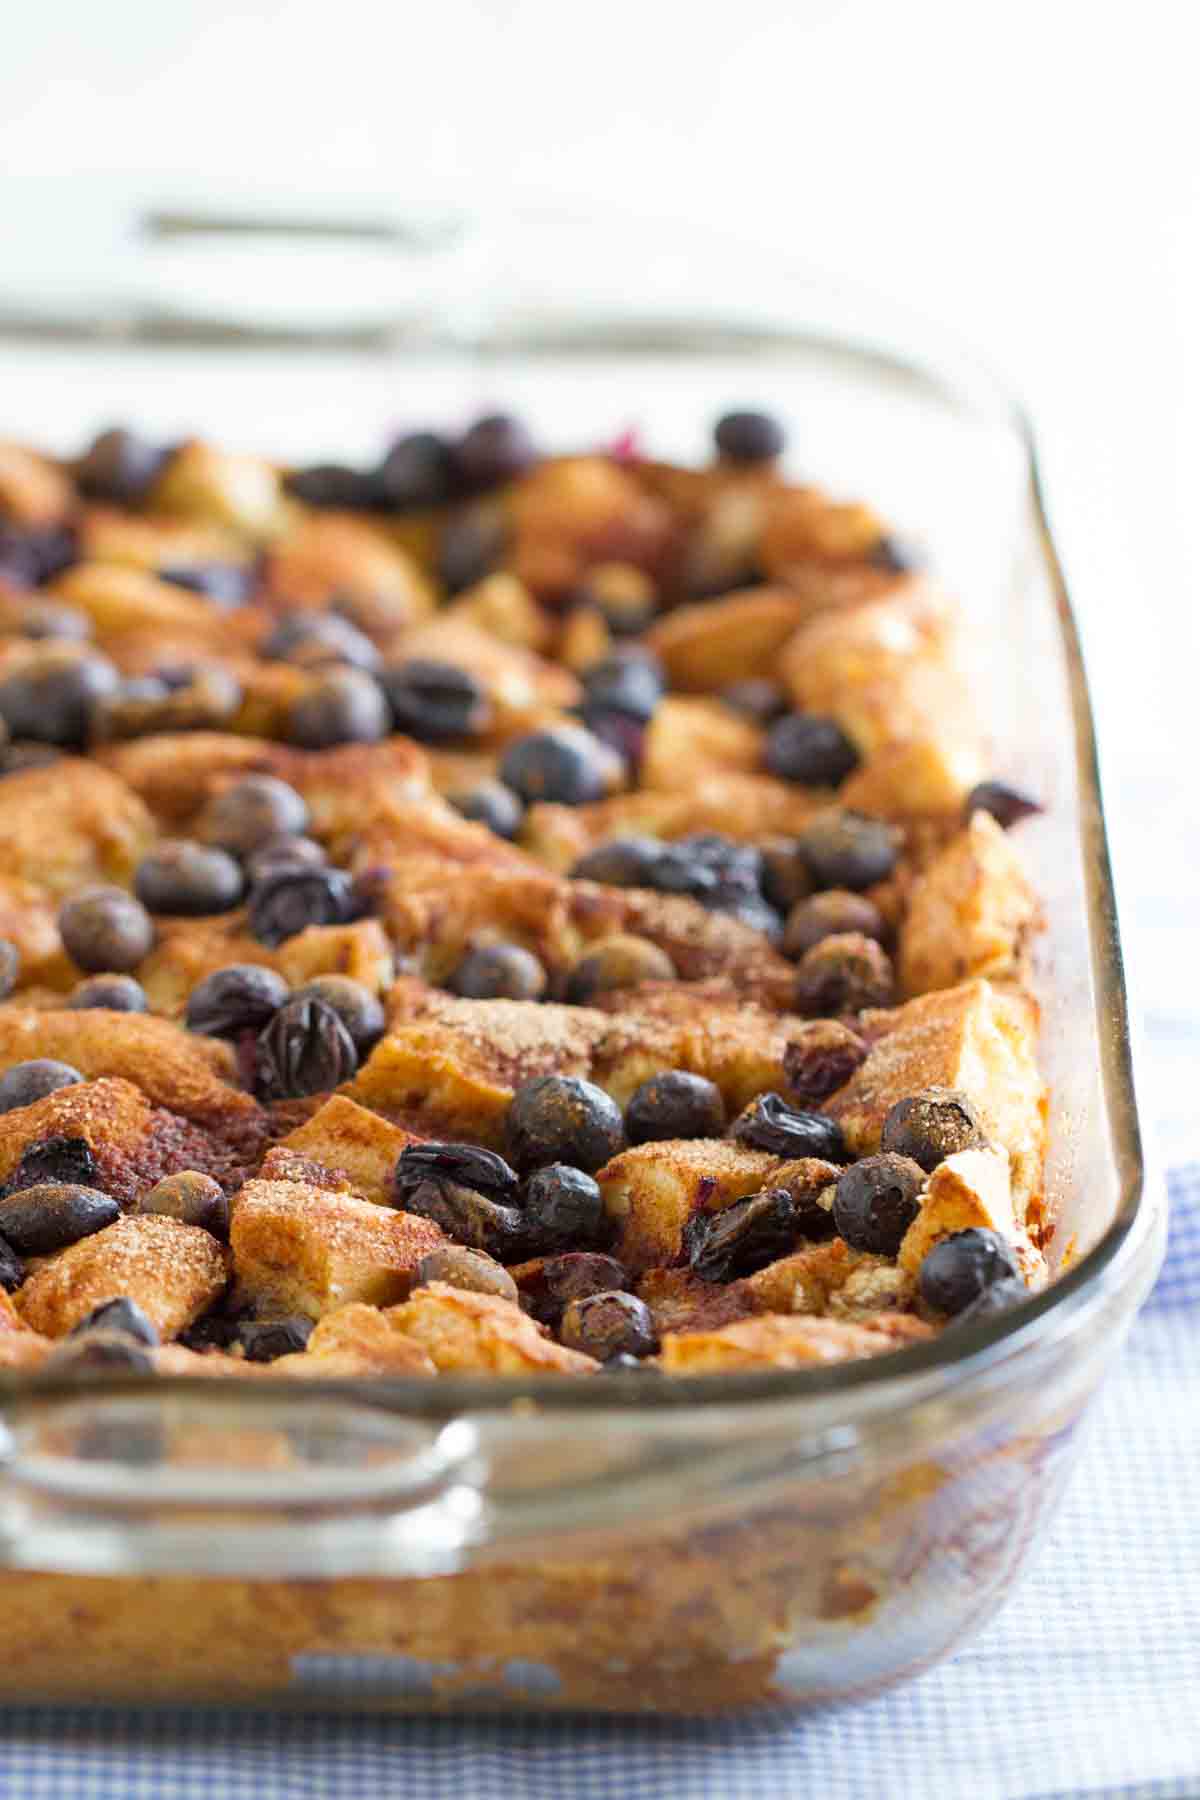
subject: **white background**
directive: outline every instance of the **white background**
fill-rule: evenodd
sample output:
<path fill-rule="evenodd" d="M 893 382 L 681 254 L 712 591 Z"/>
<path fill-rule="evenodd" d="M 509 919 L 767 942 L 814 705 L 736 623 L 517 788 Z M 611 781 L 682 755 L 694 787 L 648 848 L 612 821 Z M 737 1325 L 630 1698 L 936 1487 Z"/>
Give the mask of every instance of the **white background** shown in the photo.
<path fill-rule="evenodd" d="M 1103 0 L 903 0 L 740 0 L 728 5 L 622 0 L 587 7 L 567 0 L 238 0 L 74 0 L 51 8 L 8 0 L 0 45 L 0 201 L 21 175 L 102 176 L 145 194 L 210 178 L 221 190 L 350 188 L 420 203 L 430 192 L 571 197 L 612 209 L 694 220 L 803 255 L 821 270 L 855 278 L 974 342 L 1016 379 L 1039 416 L 1050 468 L 1052 500 L 1091 651 L 1116 799 L 1127 815 L 1127 878 L 1146 908 L 1195 885 L 1194 616 L 1200 579 L 1200 531 L 1195 520 L 1200 406 L 1200 151 L 1193 6 L 1156 0 L 1118 7 Z M 1194 958 L 1190 928 L 1167 956 L 1157 1006 L 1177 1002 Z M 14 258 L 0 234 L 0 281 Z"/>

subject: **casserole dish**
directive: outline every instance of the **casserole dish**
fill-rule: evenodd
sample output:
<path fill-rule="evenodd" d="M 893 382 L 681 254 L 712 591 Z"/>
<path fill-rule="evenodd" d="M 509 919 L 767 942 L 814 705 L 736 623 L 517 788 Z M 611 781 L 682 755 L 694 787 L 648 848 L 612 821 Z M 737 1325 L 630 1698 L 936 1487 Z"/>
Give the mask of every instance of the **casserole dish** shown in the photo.
<path fill-rule="evenodd" d="M 929 365 L 884 345 L 888 334 L 838 335 L 862 303 L 784 283 L 754 316 L 681 317 L 663 294 L 593 316 L 524 301 L 446 333 L 413 332 L 380 352 L 76 345 L 3 350 L 8 430 L 64 448 L 113 416 L 131 416 L 165 434 L 210 430 L 251 445 L 265 418 L 273 449 L 354 453 L 400 413 L 444 418 L 499 398 L 531 417 L 546 442 L 606 439 L 637 423 L 660 453 L 689 459 L 707 422 L 726 405 L 763 400 L 791 426 L 795 463 L 832 490 L 867 495 L 922 544 L 968 617 L 973 685 L 1005 769 L 1046 802 L 1023 842 L 1047 915 L 1035 976 L 1044 1014 L 1042 1062 L 1052 1093 L 1048 1181 L 1057 1282 L 1018 1312 L 872 1362 L 731 1377 L 569 1384 L 516 1380 L 306 1384 L 302 1393 L 174 1379 L 105 1379 L 86 1393 L 6 1376 L 0 1585 L 15 1648 L 0 1682 L 4 1700 L 208 1701 L 410 1709 L 547 1708 L 690 1713 L 842 1700 L 921 1669 L 989 1615 L 1036 1544 L 1066 1479 L 1088 1404 L 1156 1270 L 1164 1237 L 1161 1192 L 1144 1170 L 1133 1089 L 1129 1021 L 1089 702 L 1075 628 L 1040 496 L 1030 433 L 1017 409 L 952 352 Z"/>

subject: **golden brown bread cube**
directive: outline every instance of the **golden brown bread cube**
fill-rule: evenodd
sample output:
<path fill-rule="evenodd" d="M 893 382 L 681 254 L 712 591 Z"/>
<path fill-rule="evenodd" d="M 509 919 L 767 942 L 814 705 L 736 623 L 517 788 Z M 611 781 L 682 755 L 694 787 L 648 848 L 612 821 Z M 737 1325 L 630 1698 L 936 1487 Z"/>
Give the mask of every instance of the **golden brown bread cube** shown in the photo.
<path fill-rule="evenodd" d="M 93 762 L 65 756 L 50 764 L 13 773 L 0 782 L 0 866 L 7 875 L 48 889 L 61 897 L 91 883 L 127 883 L 155 836 L 154 822 L 144 803 L 121 779 Z"/>
<path fill-rule="evenodd" d="M 378 1205 L 392 1205 L 392 1179 L 399 1156 L 407 1144 L 417 1141 L 411 1133 L 343 1095 L 333 1095 L 302 1125 L 282 1139 L 278 1149 L 294 1152 L 346 1177 L 357 1193 Z"/>
<path fill-rule="evenodd" d="M 263 459 L 222 449 L 196 439 L 183 444 L 169 459 L 150 496 L 150 505 L 166 514 L 229 528 L 254 540 L 266 539 L 281 528 L 285 514 L 280 476 L 275 468 Z"/>
<path fill-rule="evenodd" d="M 482 1372 L 500 1374 L 591 1374 L 599 1367 L 593 1358 L 558 1344 L 535 1321 L 509 1300 L 435 1282 L 417 1289 L 406 1303 L 388 1310 L 388 1322 L 427 1354 L 440 1373 Z"/>
<path fill-rule="evenodd" d="M 175 1337 L 217 1301 L 228 1281 L 227 1254 L 209 1233 L 171 1218 L 150 1214 L 127 1216 L 44 1260 L 28 1277 L 16 1296 L 17 1311 L 31 1328 L 53 1338 L 62 1337 L 104 1301 L 123 1296 L 137 1302 L 165 1340 Z"/>
<path fill-rule="evenodd" d="M 1026 1284 L 1035 1288 L 1044 1284 L 1047 1274 L 1045 1260 L 1029 1239 L 1023 1207 L 1019 1211 L 1011 1185 L 1008 1156 L 1001 1147 L 961 1151 L 941 1162 L 931 1175 L 916 1218 L 907 1230 L 897 1258 L 902 1269 L 915 1277 L 926 1254 L 941 1239 L 964 1229 L 981 1228 L 996 1232 L 1010 1247 Z"/>
<path fill-rule="evenodd" d="M 988 813 L 976 811 L 969 822 L 915 879 L 909 892 L 907 911 L 899 932 L 897 968 L 903 993 L 914 995 L 952 986 L 974 976 L 997 981 L 1020 977 L 1025 946 L 1039 911 L 1020 857 L 1004 830 Z"/>
<path fill-rule="evenodd" d="M 636 1293 L 650 1310 L 657 1335 L 661 1338 L 669 1333 L 711 1331 L 761 1310 L 742 1283 L 717 1284 L 703 1280 L 687 1268 L 651 1268 L 637 1284 Z"/>
<path fill-rule="evenodd" d="M 612 1254 L 634 1274 L 680 1261 L 683 1226 L 695 1211 L 717 1211 L 771 1184 L 781 1159 L 727 1140 L 695 1139 L 650 1142 L 625 1150 L 606 1164 L 597 1174 L 607 1214 L 617 1234 Z"/>
<path fill-rule="evenodd" d="M 231 1083 L 236 1069 L 231 1049 L 220 1042 L 189 1033 L 171 1021 L 149 1015 L 92 1010 L 39 1011 L 11 1005 L 0 1008 L 0 1071 L 33 1057 L 47 1057 L 75 1066 L 85 1077 L 118 1076 L 137 1085 L 152 1102 L 223 1135 L 253 1130 L 262 1117 L 251 1096 Z"/>
<path fill-rule="evenodd" d="M 127 513 L 114 506 L 91 504 L 80 509 L 75 522 L 80 561 L 114 563 L 151 571 L 163 568 L 191 568 L 211 562 L 248 566 L 254 553 L 236 533 L 220 526 L 161 515 Z"/>
<path fill-rule="evenodd" d="M 418 658 L 449 663 L 471 674 L 487 696 L 491 709 L 491 732 L 499 738 L 507 737 L 538 712 L 568 709 L 579 701 L 581 689 L 571 672 L 518 644 L 500 641 L 457 605 L 404 635 L 399 660 Z M 512 583 L 512 576 L 491 578 Z"/>
<path fill-rule="evenodd" d="M 955 663 L 953 618 L 942 596 L 926 584 L 913 580 L 883 598 L 845 612 L 819 614 L 798 629 L 779 659 L 779 675 L 799 709 L 837 718 L 864 756 L 873 755 L 887 744 L 928 734 L 930 720 L 968 745 L 976 740 L 977 729 L 965 683 Z"/>
<path fill-rule="evenodd" d="M 58 903 L 44 888 L 15 876 L 0 876 L 0 938 L 13 944 L 19 954 L 18 990 L 35 985 L 61 989 L 70 988 L 78 978 L 78 971 L 63 950 L 57 924 Z"/>
<path fill-rule="evenodd" d="M 606 888 L 591 882 L 572 882 L 568 898 L 570 923 L 579 937 L 589 941 L 621 933 L 645 937 L 666 952 L 683 983 L 701 983 L 719 976 L 744 999 L 778 1009 L 790 1006 L 795 986 L 795 969 L 756 928 L 724 912 L 710 911 L 688 897 L 637 889 Z"/>
<path fill-rule="evenodd" d="M 624 1106 L 640 1083 L 663 1069 L 679 1069 L 708 1078 L 720 1088 L 731 1117 L 758 1094 L 786 1086 L 782 1057 L 799 1020 L 733 997 L 737 983 L 694 983 L 690 982 L 646 983 L 634 990 L 618 990 L 597 1001 L 611 1016 L 611 1031 L 596 1047 L 592 1076 Z"/>
<path fill-rule="evenodd" d="M 873 1042 L 869 1055 L 849 1081 L 825 1103 L 825 1110 L 841 1124 L 849 1149 L 858 1156 L 876 1152 L 886 1112 L 898 1101 L 934 1085 L 964 1090 L 978 1105 L 988 1137 L 1010 1153 L 1013 1188 L 1022 1215 L 1040 1197 L 1045 1140 L 1045 1089 L 1036 1064 L 1037 1008 L 1028 994 L 977 980 L 915 999 L 894 1010 L 865 1014 L 862 1023 Z"/>
<path fill-rule="evenodd" d="M 593 1047 L 611 1026 L 607 1016 L 593 1009 L 507 1000 L 447 1000 L 427 1016 L 389 1031 L 347 1090 L 360 1104 L 401 1119 L 432 1136 L 463 1137 L 496 1146 L 502 1142 L 504 1119 L 515 1088 L 531 1077 L 547 1073 L 587 1076 L 591 1068 Z"/>
<path fill-rule="evenodd" d="M 814 563 L 853 563 L 868 556 L 885 534 L 883 522 L 871 508 L 859 503 L 834 501 L 814 487 L 782 486 L 767 495 L 758 557 L 770 577 L 787 581 L 795 567 L 805 571 Z"/>
<path fill-rule="evenodd" d="M 129 635 L 147 632 L 173 637 L 196 648 L 203 647 L 215 652 L 229 643 L 230 625 L 227 616 L 206 600 L 143 569 L 102 562 L 80 562 L 61 574 L 51 586 L 54 596 L 85 613 L 91 619 L 94 639 L 104 647 Z"/>
<path fill-rule="evenodd" d="M 666 1335 L 663 1341 L 658 1361 L 668 1374 L 714 1373 L 759 1368 L 796 1368 L 882 1354 L 929 1338 L 932 1328 L 909 1314 L 878 1314 L 869 1326 L 837 1319 L 767 1314 L 738 1321 L 712 1331 Z"/>
<path fill-rule="evenodd" d="M 440 1228 L 429 1220 L 299 1182 L 253 1180 L 235 1197 L 230 1235 L 237 1291 L 263 1315 L 295 1313 L 316 1319 L 352 1301 L 386 1306 L 408 1295 L 420 1259 L 445 1241 Z"/>
<path fill-rule="evenodd" d="M 553 632 L 550 622 L 525 585 L 511 571 L 497 570 L 461 593 L 444 611 L 443 617 L 467 622 L 500 643 L 543 654 L 551 643 Z"/>
<path fill-rule="evenodd" d="M 669 695 L 660 702 L 644 734 L 640 775 L 643 787 L 654 790 L 690 790 L 699 779 L 708 774 L 753 772 L 762 767 L 763 734 L 760 728 L 715 699 Z"/>
<path fill-rule="evenodd" d="M 265 580 L 272 592 L 291 607 L 317 607 L 337 596 L 387 601 L 391 617 L 398 622 L 416 623 L 432 612 L 433 591 L 415 560 L 373 524 L 347 514 L 330 512 L 294 515 L 268 552 Z"/>
<path fill-rule="evenodd" d="M 72 485 L 67 476 L 50 460 L 23 446 L 9 441 L 0 441 L 0 518 L 6 518 L 18 526 L 35 530 L 54 526 L 66 517 L 73 499 Z"/>
<path fill-rule="evenodd" d="M 732 1285 L 738 1294 L 754 1302 L 754 1310 L 781 1314 L 800 1313 L 818 1316 L 868 1317 L 879 1311 L 903 1310 L 911 1304 L 916 1289 L 912 1276 L 885 1258 L 852 1249 L 839 1237 L 823 1243 L 812 1243 Z"/>
<path fill-rule="evenodd" d="M 787 588 L 758 587 L 711 601 L 675 608 L 645 633 L 645 641 L 661 658 L 673 689 L 691 693 L 718 693 L 735 682 L 774 674 L 777 657 L 806 615 L 804 604 Z"/>
<path fill-rule="evenodd" d="M 318 1322 L 303 1352 L 276 1359 L 269 1367 L 272 1375 L 319 1379 L 382 1375 L 396 1376 L 433 1375 L 437 1372 L 434 1362 L 418 1344 L 399 1329 L 394 1312 L 385 1312 L 357 1301 L 327 1314 Z"/>
<path fill-rule="evenodd" d="M 850 810 L 902 822 L 915 818 L 931 818 L 958 823 L 967 794 L 986 774 L 979 746 L 946 733 L 928 733 L 885 744 L 853 771 L 839 790 L 839 802 Z"/>

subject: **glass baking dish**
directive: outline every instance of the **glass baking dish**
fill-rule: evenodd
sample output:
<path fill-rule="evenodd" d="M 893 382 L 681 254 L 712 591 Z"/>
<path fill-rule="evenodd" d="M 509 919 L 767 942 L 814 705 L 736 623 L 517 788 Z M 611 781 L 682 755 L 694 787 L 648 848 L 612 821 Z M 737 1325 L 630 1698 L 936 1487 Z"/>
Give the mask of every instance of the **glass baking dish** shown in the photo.
<path fill-rule="evenodd" d="M 0 342 L 1 431 L 67 450 L 117 418 L 167 437 L 187 431 L 286 457 L 362 455 L 407 422 L 450 422 L 499 402 L 527 415 L 546 444 L 583 447 L 635 428 L 656 455 L 703 457 L 711 419 L 733 404 L 764 404 L 788 422 L 795 471 L 878 506 L 959 594 L 971 626 L 974 691 L 992 737 L 996 772 L 1040 793 L 1048 808 L 1021 833 L 1048 915 L 1036 962 L 1051 1110 L 1054 1285 L 1020 1312 L 881 1359 L 824 1369 L 664 1381 L 649 1374 L 601 1382 L 474 1380 L 273 1386 L 109 1378 L 85 1391 L 6 1377 L 0 1479 L 0 1595 L 15 1652 L 0 1673 L 0 1701 L 225 1702 L 389 1710 L 553 1709 L 693 1713 L 846 1700 L 924 1668 L 989 1617 L 1038 1542 L 1065 1483 L 1089 1403 L 1158 1267 L 1164 1236 L 1163 1186 L 1145 1170 L 1133 1086 L 1129 1017 L 1088 693 L 1075 625 L 1042 503 L 1030 433 L 1019 408 L 952 346 L 913 350 L 911 326 L 883 324 L 864 298 L 777 273 L 748 304 L 681 305 L 669 279 L 584 306 L 560 270 L 559 293 L 516 291 L 464 326 L 464 308 L 353 350 L 329 336 L 288 350 L 238 335 L 221 345 L 106 338 Z"/>

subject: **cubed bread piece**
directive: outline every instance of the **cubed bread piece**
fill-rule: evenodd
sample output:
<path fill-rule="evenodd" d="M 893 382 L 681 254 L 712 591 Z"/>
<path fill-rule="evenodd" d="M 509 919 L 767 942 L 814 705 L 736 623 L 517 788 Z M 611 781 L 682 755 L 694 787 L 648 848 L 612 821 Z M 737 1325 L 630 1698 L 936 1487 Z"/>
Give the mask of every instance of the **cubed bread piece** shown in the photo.
<path fill-rule="evenodd" d="M 947 734 L 971 744 L 978 732 L 966 686 L 954 661 L 952 615 L 944 599 L 927 584 L 913 580 L 882 599 L 845 612 L 819 614 L 798 630 L 780 657 L 779 674 L 799 709 L 835 717 L 866 757 L 892 742 L 927 735 L 931 719 Z"/>
<path fill-rule="evenodd" d="M 13 944 L 19 955 L 18 990 L 40 985 L 60 990 L 72 987 L 78 978 L 78 971 L 63 949 L 57 923 L 58 903 L 43 887 L 14 876 L 0 876 L 0 938 Z"/>
<path fill-rule="evenodd" d="M 514 943 L 528 949 L 551 967 L 571 961 L 581 941 L 569 918 L 567 884 L 543 871 L 492 859 L 476 864 L 408 857 L 402 847 L 372 836 L 362 858 L 367 868 L 382 864 L 387 872 L 378 885 L 377 910 L 399 954 L 409 956 L 427 979 L 443 985 L 469 949 L 486 942 Z"/>
<path fill-rule="evenodd" d="M 881 818 L 903 822 L 916 817 L 958 821 L 967 795 L 985 774 L 984 761 L 977 743 L 948 733 L 926 734 L 886 744 L 854 769 L 839 791 L 839 802 L 848 809 Z"/>
<path fill-rule="evenodd" d="M 498 1147 L 502 1140 L 504 1119 L 515 1088 L 542 1073 L 588 1076 L 594 1047 L 610 1028 L 609 1017 L 590 1008 L 507 1000 L 476 1001 L 456 1000 L 440 1005 L 432 1015 L 388 1031 L 348 1089 L 350 1096 L 366 1106 L 405 1121 L 428 1135 L 465 1138 Z"/>
<path fill-rule="evenodd" d="M 502 644 L 540 653 L 547 649 L 553 634 L 550 622 L 525 585 L 511 571 L 499 570 L 488 575 L 460 594 L 443 612 L 443 617 L 468 622 Z"/>
<path fill-rule="evenodd" d="M 703 1280 L 686 1268 L 655 1268 L 648 1271 L 637 1284 L 636 1294 L 650 1309 L 658 1337 L 680 1332 L 712 1331 L 761 1310 L 743 1284 L 735 1283 L 724 1285 Z"/>
<path fill-rule="evenodd" d="M 825 1103 L 825 1110 L 841 1124 L 849 1149 L 858 1157 L 877 1151 L 884 1118 L 894 1103 L 935 1085 L 963 1090 L 975 1101 L 990 1139 L 1008 1150 L 1019 1216 L 1041 1195 L 1045 1146 L 1045 1089 L 1036 1064 L 1037 1010 L 1031 998 L 1020 990 L 995 988 L 983 979 L 915 998 L 895 1010 L 866 1013 L 861 1023 L 873 1044 L 869 1054 L 849 1081 Z"/>
<path fill-rule="evenodd" d="M 248 1183 L 235 1198 L 230 1237 L 238 1292 L 263 1315 L 297 1313 L 316 1319 L 354 1300 L 384 1306 L 407 1296 L 420 1258 L 446 1241 L 433 1221 L 297 1182 L 256 1180 Z"/>
<path fill-rule="evenodd" d="M 73 500 L 72 484 L 64 472 L 47 458 L 24 446 L 5 439 L 0 442 L 0 516 L 20 527 L 36 530 L 52 527 L 65 519 Z"/>
<path fill-rule="evenodd" d="M 164 1339 L 174 1338 L 217 1301 L 229 1280 L 226 1253 L 209 1232 L 168 1217 L 146 1214 L 125 1217 L 44 1260 L 28 1277 L 16 1296 L 17 1309 L 30 1328 L 55 1338 L 64 1336 L 99 1304 L 125 1295 L 141 1307 Z"/>
<path fill-rule="evenodd" d="M 105 1010 L 35 1010 L 10 1005 L 0 1009 L 0 1071 L 31 1058 L 46 1057 L 68 1063 L 87 1077 L 117 1076 L 140 1087 L 151 1101 L 224 1137 L 250 1136 L 261 1127 L 261 1111 L 250 1096 L 232 1083 L 236 1065 L 228 1045 L 189 1032 L 168 1020 L 146 1014 L 116 1013 Z"/>
<path fill-rule="evenodd" d="M 914 996 L 980 975 L 997 981 L 1021 976 L 1023 952 L 1039 911 L 1020 856 L 1007 834 L 990 814 L 977 810 L 967 825 L 915 879 L 909 892 L 907 913 L 899 933 L 897 968 L 903 991 Z"/>
<path fill-rule="evenodd" d="M 52 589 L 54 596 L 85 613 L 91 619 L 94 639 L 104 647 L 134 634 L 150 632 L 215 652 L 229 643 L 229 621 L 220 609 L 176 583 L 165 581 L 146 570 L 105 562 L 78 562 L 55 580 Z"/>
<path fill-rule="evenodd" d="M 787 588 L 757 587 L 716 600 L 678 607 L 664 616 L 646 634 L 646 643 L 656 652 L 665 667 L 672 688 L 684 692 L 715 693 L 738 681 L 773 675 L 777 657 L 807 613 L 803 603 Z"/>
<path fill-rule="evenodd" d="M 319 606 L 337 596 L 388 601 L 391 617 L 412 624 L 428 616 L 433 607 L 433 591 L 414 558 L 368 521 L 344 513 L 324 512 L 292 517 L 283 535 L 275 539 L 266 563 L 266 581 L 272 592 L 292 607 Z"/>
<path fill-rule="evenodd" d="M 852 1249 L 839 1237 L 823 1243 L 811 1244 L 768 1265 L 733 1285 L 738 1295 L 753 1301 L 754 1310 L 781 1314 L 838 1315 L 852 1318 L 882 1310 L 901 1310 L 911 1302 L 914 1285 L 911 1277 L 885 1258 Z"/>
<path fill-rule="evenodd" d="M 1029 1239 L 1023 1212 L 1018 1216 L 1010 1181 L 1008 1156 L 1002 1148 L 964 1150 L 946 1159 L 933 1171 L 921 1202 L 920 1212 L 906 1233 L 899 1252 L 900 1266 L 915 1277 L 926 1254 L 940 1239 L 968 1228 L 983 1228 L 999 1234 L 1012 1250 L 1023 1278 L 1031 1288 L 1043 1285 L 1047 1275 L 1045 1260 Z"/>
<path fill-rule="evenodd" d="M 399 1328 L 395 1314 L 356 1301 L 324 1316 L 315 1328 L 303 1352 L 277 1359 L 271 1366 L 271 1374 L 319 1379 L 372 1375 L 429 1376 L 438 1372 L 428 1354 Z"/>
<path fill-rule="evenodd" d="M 679 1069 L 711 1079 L 720 1089 L 731 1116 L 759 1094 L 786 1087 L 783 1064 L 784 1051 L 800 1021 L 730 997 L 728 987 L 714 983 L 645 983 L 636 989 L 616 991 L 603 997 L 603 1009 L 612 1015 L 611 1030 L 596 1047 L 592 1076 L 624 1106 L 641 1082 L 664 1069 Z"/>
<path fill-rule="evenodd" d="M 278 949 L 277 966 L 291 986 L 298 987 L 321 975 L 342 974 L 356 981 L 376 995 L 390 987 L 394 973 L 394 959 L 387 935 L 378 919 L 368 918 L 343 925 L 311 926 L 287 939 Z"/>
<path fill-rule="evenodd" d="M 414 1135 L 341 1094 L 330 1097 L 310 1119 L 283 1139 L 277 1149 L 308 1158 L 330 1170 L 346 1177 L 354 1190 L 376 1204 L 392 1205 L 392 1179 L 399 1156 L 405 1147 L 416 1140 Z"/>
<path fill-rule="evenodd" d="M 114 563 L 151 571 L 163 568 L 193 569 L 213 562 L 248 567 L 255 553 L 236 533 L 219 526 L 160 515 L 126 512 L 114 506 L 96 504 L 83 506 L 77 515 L 76 530 L 81 561 Z"/>
<path fill-rule="evenodd" d="M 781 1159 L 727 1140 L 656 1141 L 633 1147 L 610 1160 L 597 1174 L 608 1215 L 618 1234 L 612 1253 L 634 1274 L 680 1261 L 683 1226 L 696 1210 L 717 1211 L 769 1185 Z"/>
<path fill-rule="evenodd" d="M 127 883 L 155 836 L 154 820 L 141 800 L 120 778 L 90 761 L 64 757 L 51 764 L 7 775 L 0 784 L 0 865 L 7 876 L 45 887 L 61 897 L 91 883 Z"/>
<path fill-rule="evenodd" d="M 745 773 L 762 768 L 763 736 L 761 729 L 720 702 L 709 698 L 667 696 L 658 705 L 644 735 L 640 773 L 641 784 L 648 789 L 689 790 L 702 776 L 719 773 Z"/>
<path fill-rule="evenodd" d="M 151 505 L 166 514 L 226 527 L 256 541 L 268 538 L 281 528 L 284 512 L 280 475 L 270 463 L 258 457 L 231 452 L 194 439 L 182 445 L 168 461 L 151 494 Z"/>
<path fill-rule="evenodd" d="M 482 1372 L 500 1374 L 591 1374 L 600 1366 L 592 1358 L 558 1344 L 537 1323 L 510 1300 L 434 1282 L 419 1288 L 405 1304 L 389 1310 L 387 1317 L 392 1326 L 425 1351 L 440 1373 Z"/>
<path fill-rule="evenodd" d="M 765 496 L 765 513 L 759 547 L 761 563 L 771 577 L 789 581 L 794 567 L 805 571 L 813 564 L 852 564 L 865 560 L 883 537 L 886 528 L 878 514 L 862 503 L 834 501 L 814 486 L 781 486 Z"/>
<path fill-rule="evenodd" d="M 909 1314 L 878 1314 L 869 1326 L 839 1319 L 767 1314 L 738 1321 L 713 1331 L 666 1335 L 662 1342 L 659 1363 L 667 1373 L 684 1375 L 764 1368 L 793 1368 L 878 1355 L 931 1337 L 933 1328 Z"/>

